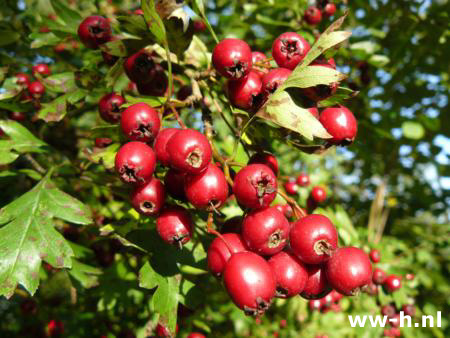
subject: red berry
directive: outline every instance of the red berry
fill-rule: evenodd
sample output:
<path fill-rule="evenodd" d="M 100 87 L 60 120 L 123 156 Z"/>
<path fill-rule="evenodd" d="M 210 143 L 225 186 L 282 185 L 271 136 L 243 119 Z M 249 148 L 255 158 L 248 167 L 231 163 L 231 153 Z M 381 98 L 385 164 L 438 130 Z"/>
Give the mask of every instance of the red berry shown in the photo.
<path fill-rule="evenodd" d="M 187 197 L 186 197 L 184 188 L 185 174 L 177 171 L 173 169 L 169 169 L 165 176 L 164 181 L 164 185 L 166 189 L 166 193 L 176 200 L 183 201 L 187 201 Z"/>
<path fill-rule="evenodd" d="M 100 115 L 104 121 L 112 123 L 116 123 L 120 121 L 121 113 L 120 106 L 125 103 L 125 99 L 121 96 L 113 92 L 108 94 L 107 94 L 102 97 L 99 102 L 99 111 Z"/>
<path fill-rule="evenodd" d="M 242 223 L 243 219 L 241 216 L 236 216 L 229 219 L 222 225 L 220 229 L 222 234 L 231 233 L 235 233 L 240 234 L 241 232 Z"/>
<path fill-rule="evenodd" d="M 400 337 L 401 335 L 401 333 L 400 329 L 396 327 L 393 327 L 389 329 L 385 329 L 383 332 L 383 335 L 387 337 Z"/>
<path fill-rule="evenodd" d="M 379 285 L 383 284 L 387 276 L 386 275 L 385 271 L 381 270 L 383 269 L 375 268 L 373 272 L 372 279 L 373 283 Z"/>
<path fill-rule="evenodd" d="M 227 291 L 234 303 L 248 315 L 262 315 L 269 307 L 272 300 L 275 295 L 276 287 L 276 282 L 270 266 L 261 256 L 251 252 L 241 252 L 232 255 L 225 267 L 224 274 L 224 284 Z"/>
<path fill-rule="evenodd" d="M 27 74 L 23 73 L 18 73 L 14 76 L 16 77 L 16 84 L 22 87 L 28 87 L 30 83 L 31 83 L 30 78 Z"/>
<path fill-rule="evenodd" d="M 415 306 L 410 304 L 405 304 L 407 305 L 403 305 L 402 310 L 406 316 L 407 315 L 413 317 L 415 316 L 416 310 Z"/>
<path fill-rule="evenodd" d="M 333 3 L 328 3 L 324 8 L 322 12 L 323 16 L 328 17 L 330 17 L 334 15 L 336 11 L 336 5 Z"/>
<path fill-rule="evenodd" d="M 163 97 L 168 89 L 168 78 L 163 67 L 157 63 L 155 66 L 155 72 L 151 82 L 145 83 L 141 83 L 137 82 L 137 87 L 138 91 L 141 95 Z"/>
<path fill-rule="evenodd" d="M 314 186 L 312 190 L 310 195 L 312 199 L 315 203 L 319 204 L 325 201 L 327 197 L 326 191 L 323 187 L 319 186 Z"/>
<path fill-rule="evenodd" d="M 390 327 L 395 327 L 395 328 L 400 326 L 400 314 L 396 314 L 390 318 L 389 319 L 389 324 L 392 326 Z"/>
<path fill-rule="evenodd" d="M 225 202 L 228 196 L 228 184 L 224 174 L 221 169 L 211 162 L 205 171 L 196 175 L 187 175 L 185 179 L 185 183 L 184 187 L 186 196 L 190 203 L 197 209 L 204 209 L 208 211 L 213 211 L 219 209 Z"/>
<path fill-rule="evenodd" d="M 161 124 L 158 112 L 156 110 L 145 103 L 137 103 L 130 106 L 123 111 L 120 124 L 123 132 L 128 138 L 134 141 L 152 142 L 158 134 Z"/>
<path fill-rule="evenodd" d="M 307 23 L 311 25 L 315 25 L 321 22 L 322 18 L 322 14 L 320 10 L 316 7 L 314 6 L 312 6 L 308 8 L 305 13 L 304 18 Z"/>
<path fill-rule="evenodd" d="M 303 37 L 298 34 L 294 32 L 288 32 L 280 35 L 274 42 L 272 48 L 272 55 L 278 66 L 292 70 L 294 70 L 298 64 L 302 61 L 310 49 L 310 45 Z"/>
<path fill-rule="evenodd" d="M 204 135 L 198 131 L 191 129 L 183 129 L 174 134 L 168 141 L 166 148 L 169 152 L 170 166 L 182 172 L 192 174 L 198 174 L 205 170 L 210 162 L 212 157 L 212 151 L 208 140 L 205 135 Z"/>
<path fill-rule="evenodd" d="M 284 319 L 283 318 L 280 322 L 280 327 L 283 328 L 287 327 L 287 321 Z"/>
<path fill-rule="evenodd" d="M 251 164 L 241 169 L 237 174 L 234 180 L 233 188 L 233 192 L 239 204 L 244 207 L 249 208 L 263 208 L 269 206 L 271 202 L 275 199 L 277 190 L 277 182 L 276 177 L 272 170 L 268 166 L 260 164 Z"/>
<path fill-rule="evenodd" d="M 152 54 L 148 51 L 143 49 L 130 56 L 125 60 L 124 65 L 125 72 L 130 80 L 135 83 L 140 84 L 147 83 L 152 81 L 155 75 L 156 70 L 155 63 L 153 59 Z"/>
<path fill-rule="evenodd" d="M 388 316 L 386 317 L 390 318 L 396 315 L 396 310 L 394 306 L 392 305 L 385 305 L 381 308 L 381 312 L 383 316 Z"/>
<path fill-rule="evenodd" d="M 156 332 L 157 337 L 173 337 L 173 336 L 170 332 L 169 328 L 161 323 L 158 323 L 155 329 L 155 334 Z M 178 324 L 176 324 L 176 327 L 175 332 L 178 333 L 179 329 Z"/>
<path fill-rule="evenodd" d="M 332 290 L 330 294 L 329 294 L 331 297 L 332 302 L 337 303 L 345 296 L 341 294 L 335 290 Z"/>
<path fill-rule="evenodd" d="M 335 227 L 327 217 L 319 214 L 313 214 L 302 218 L 294 223 L 292 225 L 289 237 L 291 248 L 294 254 L 307 264 L 317 264 L 324 263 L 330 256 L 336 248 L 338 243 L 338 235 Z"/>
<path fill-rule="evenodd" d="M 339 85 L 338 81 L 328 85 L 320 84 L 312 87 L 304 88 L 302 91 L 303 95 L 315 102 L 318 102 L 326 99 L 335 94 Z M 317 59 L 310 64 L 310 66 L 320 66 L 335 69 L 337 69 L 333 58 L 327 61 L 322 59 Z"/>
<path fill-rule="evenodd" d="M 311 107 L 307 109 L 311 114 L 312 115 L 316 118 L 319 119 L 320 115 L 319 117 L 319 111 L 317 107 Z"/>
<path fill-rule="evenodd" d="M 212 274 L 216 276 L 221 276 L 225 268 L 226 264 L 234 253 L 242 252 L 247 251 L 247 249 L 241 235 L 233 233 L 222 234 L 222 237 L 216 237 L 209 247 L 207 255 L 207 259 L 208 267 Z"/>
<path fill-rule="evenodd" d="M 383 284 L 383 285 L 388 292 L 393 292 L 398 290 L 402 287 L 401 278 L 400 276 L 394 275 L 389 275 L 385 280 Z"/>
<path fill-rule="evenodd" d="M 217 72 L 223 76 L 230 79 L 241 79 L 248 75 L 252 66 L 252 53 L 250 47 L 245 41 L 238 39 L 223 39 L 214 49 L 212 55 L 212 63 Z"/>
<path fill-rule="evenodd" d="M 119 58 L 119 57 L 108 53 L 104 51 L 101 52 L 103 60 L 107 65 L 111 66 L 115 64 Z M 117 36 L 112 36 L 110 41 L 114 41 L 119 40 L 119 37 Z"/>
<path fill-rule="evenodd" d="M 289 181 L 284 183 L 284 188 L 287 194 L 292 195 L 296 195 L 298 192 L 298 187 L 295 181 Z"/>
<path fill-rule="evenodd" d="M 242 225 L 242 236 L 248 248 L 252 251 L 262 255 L 273 255 L 281 251 L 285 246 L 288 240 L 290 225 L 283 213 L 279 211 L 274 207 L 268 207 L 249 212 L 244 219 Z"/>
<path fill-rule="evenodd" d="M 14 112 L 9 112 L 8 115 L 9 119 L 20 122 L 26 120 L 27 117 L 26 113 L 22 112 L 17 112 L 18 111 Z"/>
<path fill-rule="evenodd" d="M 374 296 L 378 294 L 378 286 L 372 282 L 371 283 L 367 285 L 364 291 L 366 293 L 370 295 Z"/>
<path fill-rule="evenodd" d="M 180 130 L 181 129 L 171 128 L 165 128 L 160 131 L 156 137 L 154 144 L 154 148 L 158 162 L 162 165 L 164 166 L 168 166 L 169 164 L 170 159 L 169 157 L 169 153 L 167 149 L 167 144 L 170 139 L 174 134 Z"/>
<path fill-rule="evenodd" d="M 323 302 L 322 298 L 318 299 L 312 299 L 308 301 L 308 304 L 310 311 L 320 311 L 323 307 Z"/>
<path fill-rule="evenodd" d="M 115 168 L 123 182 L 128 183 L 137 183 L 141 184 L 150 180 L 153 174 L 156 164 L 156 157 L 151 147 L 141 142 L 134 141 L 125 144 L 120 148 L 115 157 Z"/>
<path fill-rule="evenodd" d="M 25 299 L 20 305 L 20 309 L 23 315 L 31 315 L 36 313 L 37 311 L 37 305 L 36 301 L 30 298 L 29 299 Z"/>
<path fill-rule="evenodd" d="M 152 178 L 149 182 L 143 185 L 139 186 L 135 188 L 131 195 L 131 203 L 135 210 L 144 215 L 153 216 L 158 214 L 162 208 L 165 200 L 165 190 L 163 185 L 157 178 Z"/>
<path fill-rule="evenodd" d="M 253 52 L 252 53 L 252 70 L 256 72 L 261 76 L 263 76 L 266 72 L 267 74 L 267 68 L 260 66 L 255 66 L 255 63 L 260 63 L 268 58 L 266 56 L 264 53 L 256 51 L 255 51 Z"/>
<path fill-rule="evenodd" d="M 282 298 L 287 298 L 292 297 L 302 292 L 308 279 L 308 273 L 303 263 L 290 252 L 281 251 L 269 259 L 269 264 L 272 268 L 277 283 L 276 296 Z"/>
<path fill-rule="evenodd" d="M 37 64 L 32 67 L 32 74 L 36 76 L 36 74 L 40 74 L 44 76 L 48 76 L 51 75 L 51 71 L 48 65 L 46 64 Z"/>
<path fill-rule="evenodd" d="M 108 146 L 113 143 L 113 140 L 109 138 L 96 138 L 95 141 L 95 146 L 99 148 L 104 148 Z"/>
<path fill-rule="evenodd" d="M 337 248 L 325 265 L 326 276 L 331 286 L 340 293 L 351 296 L 356 294 L 363 288 L 371 283 L 372 275 L 372 268 L 370 260 L 367 254 L 361 249 L 354 247 Z"/>
<path fill-rule="evenodd" d="M 275 156 L 272 154 L 264 152 L 258 152 L 251 156 L 251 157 L 248 162 L 248 164 L 262 164 L 268 166 L 273 171 L 275 175 L 278 175 L 278 162 Z"/>
<path fill-rule="evenodd" d="M 369 254 L 369 256 L 372 262 L 375 263 L 379 263 L 381 259 L 381 255 L 379 251 L 380 250 L 372 249 Z"/>
<path fill-rule="evenodd" d="M 133 14 L 138 15 L 144 15 L 144 11 L 141 9 L 137 9 L 133 11 Z"/>
<path fill-rule="evenodd" d="M 287 204 L 283 205 L 279 204 L 273 206 L 276 208 L 276 209 L 284 214 L 286 218 L 291 218 L 293 215 L 293 211 L 291 207 Z"/>
<path fill-rule="evenodd" d="M 110 41 L 111 37 L 111 28 L 108 20 L 101 16 L 90 16 L 85 19 L 81 23 L 78 28 L 78 35 L 81 41 L 87 48 L 96 49 L 102 44 Z"/>
<path fill-rule="evenodd" d="M 409 273 L 405 275 L 406 279 L 406 280 L 410 281 L 414 280 L 414 276 L 415 278 L 414 274 Z"/>
<path fill-rule="evenodd" d="M 58 337 L 63 335 L 64 333 L 64 325 L 61 321 L 57 320 L 50 320 L 48 324 L 47 325 L 47 331 L 49 336 L 52 337 Z"/>
<path fill-rule="evenodd" d="M 229 80 L 227 83 L 227 90 L 230 101 L 233 105 L 238 108 L 243 110 L 254 111 L 258 109 L 263 102 L 262 87 L 262 83 L 261 78 L 256 72 L 252 71 L 246 77 L 239 80 Z"/>
<path fill-rule="evenodd" d="M 206 336 L 200 333 L 196 332 L 194 332 L 190 333 L 187 337 L 188 338 L 206 338 Z"/>
<path fill-rule="evenodd" d="M 300 173 L 297 178 L 296 181 L 298 185 L 304 187 L 309 185 L 310 183 L 310 179 L 308 174 L 304 173 Z"/>
<path fill-rule="evenodd" d="M 35 99 L 40 99 L 43 95 L 45 93 L 45 89 L 44 85 L 40 82 L 39 81 L 35 81 L 35 82 L 30 83 L 28 87 L 28 90 L 31 96 Z"/>
<path fill-rule="evenodd" d="M 278 68 L 270 70 L 267 74 L 265 74 L 262 78 L 262 85 L 263 91 L 265 95 L 269 95 L 273 93 L 285 82 L 292 72 L 291 70 L 284 68 Z"/>
<path fill-rule="evenodd" d="M 201 32 L 205 31 L 207 28 L 206 24 L 201 20 L 194 20 L 193 22 L 193 26 L 194 32 L 198 33 Z"/>
<path fill-rule="evenodd" d="M 304 298 L 309 299 L 319 299 L 327 295 L 332 290 L 326 277 L 323 269 L 321 265 L 305 265 L 308 273 L 308 279 L 304 288 L 300 295 Z"/>
<path fill-rule="evenodd" d="M 343 106 L 339 106 L 335 107 L 330 107 L 325 109 L 321 114 L 319 120 L 327 131 L 332 137 L 332 138 L 326 140 L 332 144 L 341 145 L 346 145 L 351 144 L 354 140 L 357 134 L 357 121 L 353 114 L 350 110 Z"/>
<path fill-rule="evenodd" d="M 193 230 L 193 224 L 190 215 L 186 209 L 180 206 L 167 206 L 166 209 L 165 207 L 156 221 L 156 228 L 158 233 L 163 240 L 167 243 L 179 246 L 180 247 L 191 239 L 192 234 Z"/>

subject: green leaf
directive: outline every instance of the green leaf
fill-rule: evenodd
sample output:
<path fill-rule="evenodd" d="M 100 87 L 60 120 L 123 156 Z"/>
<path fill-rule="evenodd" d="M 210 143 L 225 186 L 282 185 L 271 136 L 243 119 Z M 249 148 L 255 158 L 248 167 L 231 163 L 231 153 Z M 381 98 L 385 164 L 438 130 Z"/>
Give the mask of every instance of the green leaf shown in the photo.
<path fill-rule="evenodd" d="M 198 37 L 194 35 L 190 45 L 187 49 L 185 53 L 185 59 L 184 57 L 185 62 L 192 65 L 197 68 L 208 68 L 211 61 L 211 53 L 208 52 L 208 49 L 204 43 Z"/>
<path fill-rule="evenodd" d="M 165 22 L 167 33 L 167 37 L 169 45 L 170 51 L 176 54 L 180 60 L 183 54 L 189 46 L 192 40 L 194 32 L 192 24 L 185 32 L 184 19 L 176 16 L 172 16 Z"/>
<path fill-rule="evenodd" d="M 0 120 L 0 129 L 10 138 L 6 140 L 0 140 L 0 165 L 10 163 L 17 159 L 20 154 L 29 152 L 40 153 L 48 151 L 48 145 L 44 142 L 37 138 L 22 125 L 16 121 L 8 120 Z"/>
<path fill-rule="evenodd" d="M 149 32 L 149 29 L 145 20 L 142 15 L 132 15 L 128 16 L 121 16 L 117 17 L 118 22 L 119 20 L 120 26 L 122 31 L 138 37 L 147 37 L 151 36 Z"/>
<path fill-rule="evenodd" d="M 67 103 L 73 104 L 79 101 L 86 96 L 86 92 L 81 89 L 77 89 L 58 97 L 49 103 L 43 103 L 41 108 L 38 113 L 38 117 L 43 120 L 47 122 L 55 122 L 59 121 L 63 119 L 67 113 Z"/>
<path fill-rule="evenodd" d="M 52 75 L 41 80 L 47 89 L 51 91 L 62 93 L 66 93 L 72 90 L 76 87 L 75 85 L 74 72 L 66 72 L 64 73 Z"/>
<path fill-rule="evenodd" d="M 115 83 L 119 77 L 123 72 L 123 65 L 124 61 L 123 59 L 119 59 L 108 71 L 105 77 L 106 87 L 108 88 L 113 87 Z"/>
<path fill-rule="evenodd" d="M 45 46 L 51 46 L 56 45 L 59 41 L 60 43 L 61 39 L 52 33 L 38 33 L 34 32 L 29 35 L 29 39 L 32 40 L 31 45 L 30 43 L 30 48 L 34 49 L 39 48 Z"/>
<path fill-rule="evenodd" d="M 13 43 L 20 39 L 20 34 L 17 32 L 16 32 L 9 30 L 0 30 L 0 47 L 1 47 L 12 44 Z"/>
<path fill-rule="evenodd" d="M 375 55 L 371 55 L 368 61 L 369 63 L 375 67 L 379 67 L 377 68 L 383 67 L 390 62 L 390 60 L 387 56 L 378 54 L 373 54 Z"/>
<path fill-rule="evenodd" d="M 0 235 L 0 251 L 2 255 L 0 266 L 0 294 L 10 298 L 19 283 L 32 294 L 36 292 L 39 282 L 39 270 L 42 260 L 57 268 L 71 268 L 73 251 L 68 243 L 60 233 L 55 229 L 51 219 L 56 218 L 76 224 L 91 224 L 90 210 L 78 200 L 58 189 L 50 179 L 50 173 L 32 189 L 0 210 Z"/>
<path fill-rule="evenodd" d="M 154 0 L 142 0 L 142 9 L 144 12 L 144 17 L 151 32 L 159 44 L 163 45 L 166 38 L 166 33 L 164 25 L 162 20 L 155 9 L 155 5 Z"/>
<path fill-rule="evenodd" d="M 280 27 L 291 27 L 291 25 L 288 21 L 284 21 L 274 20 L 266 16 L 265 16 L 258 14 L 257 13 L 256 18 L 257 21 L 267 25 L 271 25 Z"/>
<path fill-rule="evenodd" d="M 414 139 L 416 140 L 420 139 L 424 136 L 425 132 L 425 130 L 421 124 L 417 122 L 407 121 L 402 124 L 402 128 L 403 134 L 406 138 Z"/>
<path fill-rule="evenodd" d="M 107 53 L 115 56 L 124 57 L 128 56 L 138 51 L 151 43 L 153 41 L 146 39 L 129 38 L 127 39 L 122 39 L 116 40 L 100 45 L 101 50 Z"/>
<path fill-rule="evenodd" d="M 9 89 L 11 90 L 6 90 L 0 93 L 0 101 L 5 100 L 12 98 L 16 96 L 20 93 L 20 90 L 18 89 Z"/>
<path fill-rule="evenodd" d="M 326 67 L 318 66 L 308 66 L 305 68 L 303 68 L 301 72 L 294 71 L 283 84 L 278 90 L 283 90 L 287 88 L 295 87 L 302 88 L 307 88 L 322 84 L 325 85 L 342 81 L 346 76 L 338 71 L 334 69 Z"/>
<path fill-rule="evenodd" d="M 95 148 L 97 149 L 92 153 L 88 155 L 91 161 L 95 162 L 96 163 L 104 165 L 106 169 L 112 169 L 114 166 L 115 157 L 117 152 L 120 147 L 120 144 L 116 143 L 115 143 L 105 148 Z"/>
<path fill-rule="evenodd" d="M 166 98 L 164 97 L 135 97 L 128 95 L 125 96 L 127 103 L 123 105 L 122 106 L 122 107 L 126 107 L 136 103 L 138 103 L 142 102 L 147 104 L 153 107 L 159 107 L 165 104 Z"/>
<path fill-rule="evenodd" d="M 98 276 L 102 274 L 102 270 L 98 268 L 82 263 L 75 259 L 72 259 L 72 268 L 68 271 L 71 276 L 81 284 L 83 288 L 90 288 L 99 285 Z"/>
<path fill-rule="evenodd" d="M 355 97 L 360 93 L 358 91 L 354 91 L 348 88 L 340 87 L 340 85 L 337 89 L 336 93 L 334 94 L 330 97 L 326 99 L 321 101 L 318 103 L 319 107 L 328 107 L 343 103 L 346 99 L 347 100 L 351 99 Z"/>
<path fill-rule="evenodd" d="M 67 6 L 65 3 L 60 0 L 50 0 L 53 8 L 58 15 L 60 19 L 61 19 L 71 28 L 75 31 L 76 31 L 83 18 L 80 14 L 80 13 Z"/>

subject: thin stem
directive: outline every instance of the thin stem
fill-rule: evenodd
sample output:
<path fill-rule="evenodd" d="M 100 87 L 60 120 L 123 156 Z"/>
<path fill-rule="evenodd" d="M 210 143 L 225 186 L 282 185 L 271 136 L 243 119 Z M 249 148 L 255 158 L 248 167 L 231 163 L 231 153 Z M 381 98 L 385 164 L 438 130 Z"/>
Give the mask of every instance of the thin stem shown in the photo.
<path fill-rule="evenodd" d="M 222 235 L 217 230 L 213 229 L 213 212 L 208 213 L 207 228 L 208 233 L 212 234 L 222 239 L 222 240 L 225 244 L 230 252 L 231 253 L 233 252 L 232 248 Z"/>
<path fill-rule="evenodd" d="M 39 172 L 41 174 L 45 174 L 46 172 L 46 171 L 33 157 L 29 154 L 25 154 L 25 158 L 28 160 L 35 170 Z"/>
<path fill-rule="evenodd" d="M 173 113 L 176 119 L 179 124 L 183 129 L 187 129 L 186 125 L 184 123 L 180 117 L 177 111 L 171 103 L 170 106 L 169 106 Z"/>
<path fill-rule="evenodd" d="M 285 199 L 288 204 L 291 205 L 292 208 L 296 217 L 297 218 L 301 218 L 307 216 L 306 212 L 298 205 L 296 201 L 288 196 L 287 195 L 286 193 L 280 190 L 277 190 L 278 194 L 284 199 Z"/>

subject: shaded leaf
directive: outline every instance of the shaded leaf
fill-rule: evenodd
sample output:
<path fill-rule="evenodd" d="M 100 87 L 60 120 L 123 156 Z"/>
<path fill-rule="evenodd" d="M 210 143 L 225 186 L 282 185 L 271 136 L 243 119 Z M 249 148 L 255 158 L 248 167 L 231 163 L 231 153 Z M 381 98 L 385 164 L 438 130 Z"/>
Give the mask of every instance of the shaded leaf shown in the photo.
<path fill-rule="evenodd" d="M 86 96 L 86 92 L 81 89 L 76 89 L 75 91 L 69 92 L 63 95 L 58 97 L 49 103 L 43 103 L 41 108 L 38 113 L 38 118 L 39 118 L 48 122 L 55 122 L 59 121 L 63 119 L 67 113 L 67 103 L 73 104 L 79 101 Z"/>
<path fill-rule="evenodd" d="M 61 73 L 50 76 L 42 79 L 41 81 L 45 86 L 48 89 L 55 92 L 66 93 L 75 88 L 74 72 L 64 72 L 66 73 Z"/>
<path fill-rule="evenodd" d="M 155 4 L 154 0 L 142 0 L 142 9 L 144 12 L 144 18 L 147 23 L 151 33 L 153 34 L 156 40 L 159 44 L 163 44 L 166 39 L 166 33 L 164 25 L 162 20 L 155 8 Z"/>
<path fill-rule="evenodd" d="M 60 0 L 50 0 L 53 8 L 59 17 L 61 19 L 65 22 L 67 26 L 76 31 L 83 18 L 82 17 L 79 12 L 76 11 Z"/>
<path fill-rule="evenodd" d="M 72 268 L 68 271 L 70 275 L 82 285 L 82 287 L 87 288 L 96 287 L 99 283 L 98 276 L 102 274 L 102 270 L 98 268 L 82 263 L 75 259 L 72 259 Z"/>
<path fill-rule="evenodd" d="M 281 90 L 292 87 L 307 88 L 322 84 L 324 85 L 342 81 L 346 76 L 338 71 L 327 67 L 315 66 L 308 66 L 305 68 L 303 68 L 301 72 L 293 72 L 278 90 Z"/>

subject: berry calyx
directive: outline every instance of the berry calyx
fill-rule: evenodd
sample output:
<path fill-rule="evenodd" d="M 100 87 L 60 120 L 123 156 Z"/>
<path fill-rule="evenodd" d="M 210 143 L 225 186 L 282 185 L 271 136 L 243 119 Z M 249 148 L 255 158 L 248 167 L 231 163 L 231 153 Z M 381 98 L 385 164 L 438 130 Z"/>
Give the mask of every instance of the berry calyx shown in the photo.
<path fill-rule="evenodd" d="M 178 171 L 174 169 L 169 169 L 165 176 L 164 180 L 164 184 L 167 194 L 173 198 L 180 201 L 187 201 L 187 199 L 184 188 L 185 174 Z"/>
<path fill-rule="evenodd" d="M 311 6 L 309 7 L 308 7 L 305 13 L 304 18 L 307 23 L 311 25 L 316 25 L 321 22 L 322 18 L 322 14 L 320 10 L 316 7 L 315 6 Z"/>
<path fill-rule="evenodd" d="M 45 93 L 45 89 L 44 85 L 40 82 L 39 81 L 35 81 L 31 83 L 30 83 L 28 87 L 28 90 L 31 96 L 35 99 L 40 99 L 43 95 Z"/>
<path fill-rule="evenodd" d="M 170 139 L 175 133 L 179 131 L 179 129 L 173 128 L 165 128 L 160 131 L 156 137 L 154 144 L 154 148 L 158 162 L 162 165 L 164 166 L 168 166 L 170 160 L 169 153 L 167 149 L 167 144 Z"/>
<path fill-rule="evenodd" d="M 222 237 L 216 237 L 211 244 L 208 250 L 207 255 L 207 261 L 208 267 L 212 274 L 216 276 L 221 276 L 225 268 L 226 264 L 233 254 L 240 252 L 248 251 L 240 234 L 232 233 L 227 233 L 222 235 Z"/>
<path fill-rule="evenodd" d="M 373 283 L 379 285 L 383 284 L 385 281 L 387 276 L 385 271 L 379 268 L 375 268 L 373 272 L 372 279 Z"/>
<path fill-rule="evenodd" d="M 218 73 L 227 78 L 237 80 L 246 77 L 250 72 L 252 65 L 252 53 L 250 47 L 245 41 L 238 39 L 224 39 L 217 44 L 212 53 L 212 62 L 214 67 Z"/>
<path fill-rule="evenodd" d="M 319 186 L 314 186 L 311 192 L 310 196 L 314 202 L 318 204 L 322 203 L 326 200 L 327 196 L 326 191 L 323 187 Z"/>
<path fill-rule="evenodd" d="M 372 262 L 375 263 L 379 263 L 381 259 L 381 255 L 379 251 L 380 250 L 372 249 L 369 254 L 369 256 Z"/>
<path fill-rule="evenodd" d="M 152 142 L 158 134 L 161 124 L 158 112 L 156 110 L 145 103 L 137 103 L 130 106 L 124 110 L 121 116 L 121 128 L 123 132 L 130 140 L 146 142 Z"/>
<path fill-rule="evenodd" d="M 120 95 L 113 92 L 105 95 L 100 99 L 98 106 L 99 112 L 102 119 L 107 122 L 112 123 L 119 123 L 121 116 L 121 110 L 120 106 L 125 103 L 125 99 Z"/>
<path fill-rule="evenodd" d="M 335 107 L 330 107 L 323 110 L 320 116 L 319 120 L 327 131 L 332 137 L 332 138 L 326 140 L 330 143 L 338 145 L 347 145 L 352 143 L 356 137 L 357 133 L 357 121 L 353 114 L 350 110 L 343 106 L 339 106 Z"/>
<path fill-rule="evenodd" d="M 124 69 L 126 74 L 131 81 L 139 84 L 148 83 L 152 81 L 154 77 L 156 72 L 155 63 L 153 59 L 152 53 L 144 49 L 143 49 L 130 56 L 125 60 L 124 65 Z"/>
<path fill-rule="evenodd" d="M 310 45 L 303 37 L 298 34 L 294 32 L 288 32 L 280 35 L 274 42 L 272 48 L 272 55 L 274 59 L 279 67 L 286 68 L 290 70 L 294 70 L 298 64 L 302 61 L 310 49 Z"/>
<path fill-rule="evenodd" d="M 37 64 L 32 67 L 32 74 L 36 76 L 36 74 L 41 74 L 39 75 L 47 76 L 51 75 L 51 71 L 48 65 L 46 64 Z"/>
<path fill-rule="evenodd" d="M 252 111 L 256 111 L 260 107 L 263 102 L 262 85 L 261 77 L 255 71 L 251 71 L 246 77 L 238 80 L 229 80 L 227 83 L 227 88 L 228 96 L 230 101 L 234 106 L 243 110 Z"/>
<path fill-rule="evenodd" d="M 304 173 L 300 173 L 297 178 L 296 181 L 299 186 L 304 187 L 308 186 L 310 183 L 310 178 L 308 174 Z"/>
<path fill-rule="evenodd" d="M 394 275 L 389 275 L 385 280 L 383 284 L 384 288 L 389 292 L 394 292 L 398 290 L 402 287 L 401 278 L 400 276 Z"/>
<path fill-rule="evenodd" d="M 134 141 L 125 144 L 120 148 L 115 157 L 115 168 L 123 182 L 128 183 L 137 183 L 141 184 L 150 180 L 153 174 L 156 164 L 156 157 L 151 147 L 141 142 Z"/>
<path fill-rule="evenodd" d="M 330 293 L 332 289 L 326 277 L 324 270 L 321 265 L 305 265 L 308 273 L 308 279 L 303 290 L 300 294 L 303 298 L 310 299 L 319 299 L 325 296 Z"/>
<path fill-rule="evenodd" d="M 275 156 L 272 154 L 264 152 L 258 152 L 251 156 L 251 157 L 248 162 L 248 164 L 262 164 L 268 166 L 273 171 L 275 175 L 278 175 L 279 165 L 278 167 L 278 162 Z"/>
<path fill-rule="evenodd" d="M 285 190 L 288 195 L 296 195 L 298 192 L 298 187 L 295 181 L 287 181 L 289 182 L 285 182 L 284 185 L 283 184 Z"/>
<path fill-rule="evenodd" d="M 276 287 L 276 282 L 270 266 L 261 256 L 251 252 L 241 252 L 232 255 L 225 267 L 224 274 L 224 284 L 227 291 L 234 303 L 248 315 L 262 315 L 269 307 L 272 300 L 275 295 Z"/>
<path fill-rule="evenodd" d="M 262 78 L 262 85 L 264 94 L 267 95 L 273 94 L 281 85 L 285 82 L 292 72 L 291 70 L 284 68 L 278 68 L 270 70 L 267 74 L 265 74 Z"/>
<path fill-rule="evenodd" d="M 163 207 L 165 199 L 165 190 L 163 184 L 157 178 L 152 178 L 149 182 L 143 185 L 139 186 L 132 192 L 131 197 L 131 203 L 135 210 L 144 215 L 151 216 L 157 215 Z"/>
<path fill-rule="evenodd" d="M 189 241 L 192 235 L 193 229 L 193 224 L 190 215 L 186 209 L 180 206 L 168 206 L 165 207 L 156 221 L 156 228 L 158 233 L 163 240 L 164 241 L 169 244 L 175 245 L 181 248 L 182 245 Z"/>
<path fill-rule="evenodd" d="M 108 20 L 101 16 L 89 16 L 82 21 L 78 28 L 78 35 L 82 43 L 88 48 L 92 49 L 96 49 L 102 44 L 110 41 L 111 37 L 111 28 Z"/>

